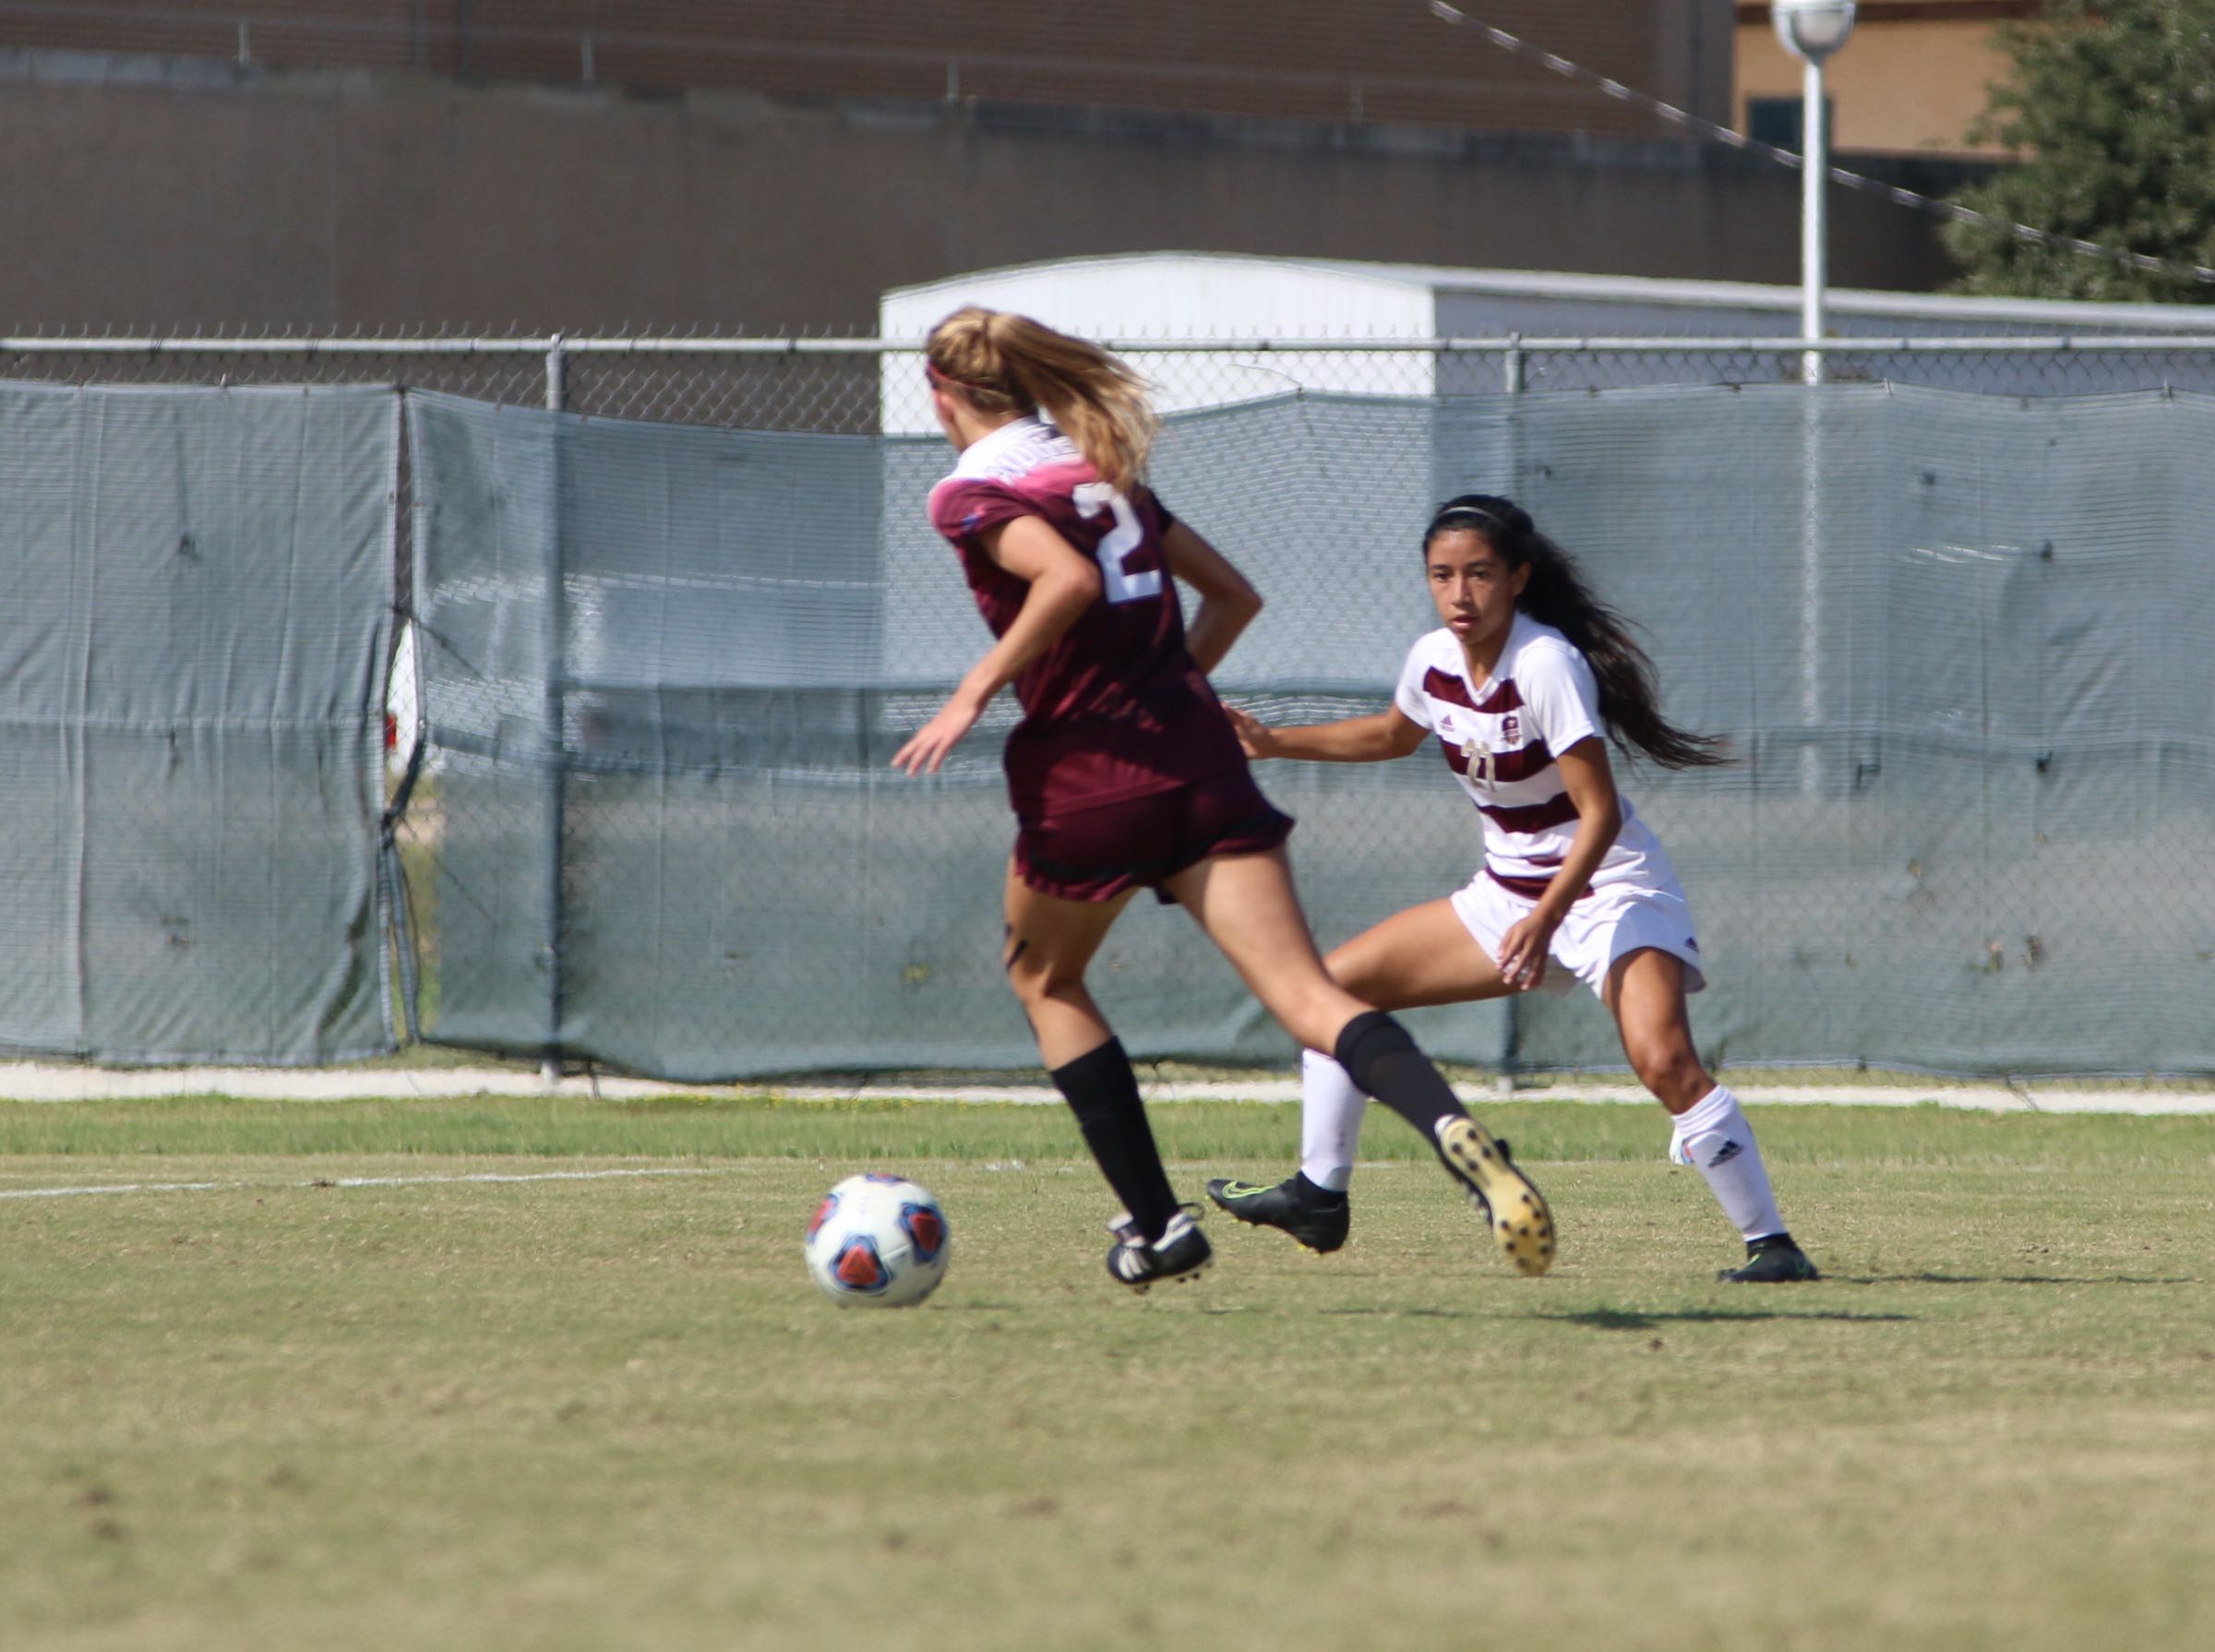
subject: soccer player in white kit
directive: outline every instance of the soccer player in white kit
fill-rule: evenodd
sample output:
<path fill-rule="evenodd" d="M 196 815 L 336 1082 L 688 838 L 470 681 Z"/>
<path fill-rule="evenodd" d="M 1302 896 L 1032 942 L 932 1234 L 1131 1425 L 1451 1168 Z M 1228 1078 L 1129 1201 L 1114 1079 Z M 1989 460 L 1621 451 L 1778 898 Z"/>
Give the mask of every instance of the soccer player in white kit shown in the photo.
<path fill-rule="evenodd" d="M 1634 1070 L 1673 1118 L 1672 1157 L 1697 1167 L 1747 1246 L 1744 1264 L 1718 1274 L 1726 1282 L 1784 1282 L 1819 1277 L 1780 1218 L 1754 1136 L 1732 1093 L 1708 1074 L 1694 1049 L 1684 1000 L 1706 985 L 1689 905 L 1663 848 L 1611 778 L 1607 739 L 1671 768 L 1722 762 L 1719 742 L 1678 729 L 1660 715 L 1650 664 L 1621 619 L 1591 595 L 1570 558 L 1508 499 L 1467 494 L 1441 506 L 1423 537 L 1425 574 L 1443 625 L 1411 647 L 1388 712 L 1327 724 L 1274 730 L 1232 707 L 1231 715 L 1250 757 L 1371 762 L 1408 756 L 1431 734 L 1483 822 L 1484 861 L 1474 880 L 1449 897 L 1402 911 L 1337 948 L 1325 963 L 1342 987 L 1383 1011 L 1461 1002 L 1537 989 L 1569 991 L 1566 975 L 1583 980 L 1612 1012 Z M 1281 1227 L 1319 1252 L 1338 1249 L 1350 1227 L 1347 1195 L 1366 1099 L 1328 1055 L 1310 1048 L 1303 1057 L 1302 1167 L 1289 1180 L 1270 1186 L 1221 1179 L 1208 1183 L 1212 1199 L 1241 1221 Z"/>

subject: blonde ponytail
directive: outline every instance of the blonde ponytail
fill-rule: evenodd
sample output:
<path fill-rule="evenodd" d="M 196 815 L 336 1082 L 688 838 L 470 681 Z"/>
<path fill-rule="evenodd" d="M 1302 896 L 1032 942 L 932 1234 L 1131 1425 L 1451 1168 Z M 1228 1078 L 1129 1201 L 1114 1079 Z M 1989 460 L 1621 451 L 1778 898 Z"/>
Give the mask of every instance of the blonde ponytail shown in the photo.
<path fill-rule="evenodd" d="M 1145 381 L 1120 360 L 1092 343 L 1054 330 L 1023 316 L 969 305 L 948 316 L 934 328 L 926 345 L 926 358 L 938 379 L 985 413 L 1028 413 L 1042 407 L 1106 481 L 1127 492 L 1139 482 L 1160 422 L 1149 404 Z"/>

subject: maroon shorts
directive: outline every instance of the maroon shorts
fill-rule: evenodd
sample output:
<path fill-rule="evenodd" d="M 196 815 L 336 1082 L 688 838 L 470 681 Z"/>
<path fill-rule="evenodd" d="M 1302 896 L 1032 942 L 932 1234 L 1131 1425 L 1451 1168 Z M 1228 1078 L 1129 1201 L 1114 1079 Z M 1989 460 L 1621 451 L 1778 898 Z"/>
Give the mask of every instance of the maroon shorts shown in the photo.
<path fill-rule="evenodd" d="M 1248 772 L 1239 772 L 1036 820 L 1019 819 L 1014 857 L 1016 869 L 1025 885 L 1042 893 L 1067 900 L 1104 903 L 1136 886 L 1152 886 L 1165 904 L 1174 899 L 1159 887 L 1162 881 L 1213 856 L 1264 852 L 1286 842 L 1295 821 L 1270 805 Z"/>

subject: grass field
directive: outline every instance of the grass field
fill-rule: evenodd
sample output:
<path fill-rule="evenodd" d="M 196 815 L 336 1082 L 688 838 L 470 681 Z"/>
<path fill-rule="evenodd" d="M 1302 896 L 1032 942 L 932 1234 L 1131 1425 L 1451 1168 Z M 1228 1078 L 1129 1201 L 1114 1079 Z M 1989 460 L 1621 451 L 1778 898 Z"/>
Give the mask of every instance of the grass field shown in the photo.
<path fill-rule="evenodd" d="M 10 1648 L 693 1647 L 1213 1648 L 2200 1648 L 2215 1636 L 2215 1119 L 1987 1116 L 1931 1108 L 1756 1108 L 1787 1215 L 1830 1279 L 1761 1292 L 1711 1282 L 1738 1250 L 1693 1173 L 1666 1166 L 1658 1112 L 1557 1103 L 1489 1107 L 1556 1203 L 1564 1251 L 1542 1281 L 1509 1274 L 1402 1126 L 1373 1123 L 1351 1246 L 1327 1260 L 1216 1218 L 1218 1265 L 1203 1282 L 1131 1299 L 1101 1271 L 1109 1202 L 1057 1109 L 927 1105 L 237 1102 L 0 1104 L 0 1643 Z M 817 1298 L 800 1263 L 799 1231 L 823 1187 L 866 1163 L 907 1169 L 942 1195 L 956 1239 L 946 1285 L 916 1311 L 840 1311 Z M 1297 1131 L 1291 1107 L 1163 1107 L 1156 1128 L 1188 1192 L 1209 1173 L 1276 1174 Z"/>

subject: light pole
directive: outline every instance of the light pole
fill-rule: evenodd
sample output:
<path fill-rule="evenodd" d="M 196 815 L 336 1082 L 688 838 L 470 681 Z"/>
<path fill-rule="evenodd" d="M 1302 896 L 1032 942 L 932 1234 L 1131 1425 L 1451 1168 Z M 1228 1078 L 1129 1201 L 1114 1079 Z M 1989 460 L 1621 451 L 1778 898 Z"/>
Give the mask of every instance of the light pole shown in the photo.
<path fill-rule="evenodd" d="M 1784 45 L 1803 63 L 1802 210 L 1802 341 L 1814 346 L 1823 339 L 1826 263 L 1826 186 L 1828 169 L 1823 62 L 1842 46 L 1852 28 L 1856 7 L 1852 0 L 1772 0 L 1772 21 Z M 1802 473 L 1800 708 L 1802 740 L 1800 755 L 1800 788 L 1810 798 L 1821 796 L 1825 772 L 1825 708 L 1823 691 L 1824 556 L 1822 497 L 1823 397 L 1808 393 L 1801 408 Z M 1811 389 L 1824 384 L 1826 362 L 1819 348 L 1802 352 L 1802 379 Z"/>
<path fill-rule="evenodd" d="M 1826 184 L 1828 168 L 1823 72 L 1825 61 L 1844 44 L 1855 22 L 1855 0 L 1772 0 L 1772 21 L 1782 42 L 1803 64 L 1802 215 L 1802 338 L 1817 341 L 1824 334 L 1824 291 L 1826 265 Z M 1803 352 L 1802 378 L 1810 386 L 1824 382 L 1824 358 L 1818 350 Z"/>

